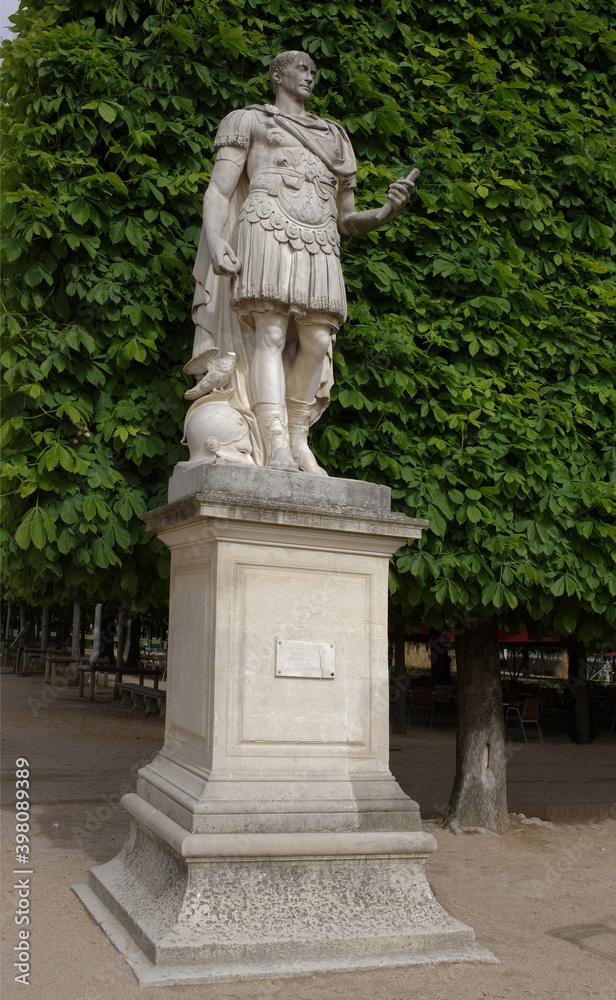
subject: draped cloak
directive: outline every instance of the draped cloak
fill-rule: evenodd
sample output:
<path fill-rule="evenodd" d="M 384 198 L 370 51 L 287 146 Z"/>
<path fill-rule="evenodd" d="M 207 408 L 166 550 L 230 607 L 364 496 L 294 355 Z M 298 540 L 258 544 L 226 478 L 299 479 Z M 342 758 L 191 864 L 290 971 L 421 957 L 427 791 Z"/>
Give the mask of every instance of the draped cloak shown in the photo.
<path fill-rule="evenodd" d="M 213 347 L 236 353 L 236 367 L 232 381 L 232 406 L 243 414 L 249 426 L 256 465 L 264 462 L 263 442 L 251 407 L 254 402 L 250 385 L 250 371 L 254 349 L 254 334 L 250 313 L 270 308 L 291 316 L 283 358 L 285 371 L 299 348 L 294 318 L 308 312 L 321 313 L 334 332 L 346 317 L 346 304 L 339 260 L 339 239 L 336 222 L 335 198 L 338 187 L 355 187 L 356 164 L 352 148 L 345 131 L 335 123 L 312 115 L 302 119 L 285 115 L 272 105 L 255 105 L 229 114 L 221 123 L 214 143 L 217 150 L 226 146 L 250 148 L 252 127 L 264 122 L 275 142 L 284 142 L 284 135 L 293 136 L 302 146 L 281 146 L 286 166 L 261 169 L 249 182 L 245 166 L 229 204 L 229 213 L 222 236 L 239 255 L 243 267 L 238 278 L 214 275 L 203 227 L 193 273 L 196 283 L 192 309 L 195 332 L 193 358 Z M 311 424 L 317 421 L 327 406 L 333 381 L 332 346 L 323 364 L 320 383 L 311 412 Z M 301 193 L 308 183 L 314 185 L 325 215 L 311 222 L 301 215 Z M 295 276 L 287 284 L 286 305 L 277 303 L 283 294 L 270 283 L 277 270 Z M 314 286 L 314 295 L 306 297 L 307 287 Z M 285 256 L 279 264 L 275 255 Z"/>

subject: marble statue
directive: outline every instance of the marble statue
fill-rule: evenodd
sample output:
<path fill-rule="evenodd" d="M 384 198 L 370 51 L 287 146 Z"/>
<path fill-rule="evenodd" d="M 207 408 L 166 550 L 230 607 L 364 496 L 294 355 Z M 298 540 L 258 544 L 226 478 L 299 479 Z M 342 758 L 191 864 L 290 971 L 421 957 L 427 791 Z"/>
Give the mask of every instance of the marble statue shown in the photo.
<path fill-rule="evenodd" d="M 196 286 L 193 304 L 195 331 L 193 358 L 187 367 L 198 379 L 186 398 L 198 400 L 231 385 L 234 394 L 229 404 L 245 419 L 251 443 L 251 460 L 257 465 L 290 471 L 326 475 L 308 447 L 308 430 L 327 406 L 332 382 L 332 349 L 336 334 L 346 317 L 346 298 L 340 263 L 340 234 L 361 235 L 393 219 L 406 205 L 420 171 L 416 169 L 390 186 L 384 206 L 359 213 L 355 208 L 356 162 L 349 138 L 338 124 L 305 111 L 304 104 L 312 95 L 317 69 L 311 57 L 298 50 L 276 55 L 268 70 L 275 94 L 275 104 L 254 105 L 232 112 L 221 122 L 215 140 L 217 155 L 204 199 L 202 231 L 194 270 Z"/>
<path fill-rule="evenodd" d="M 308 429 L 326 406 L 332 382 L 332 342 L 347 313 L 339 256 L 339 234 L 363 234 L 397 215 L 408 201 L 418 170 L 391 185 L 384 206 L 366 212 L 354 210 L 355 160 L 348 137 L 337 124 L 304 112 L 317 72 L 309 56 L 290 51 L 275 58 L 270 69 L 276 103 L 233 111 L 219 126 L 196 266 L 194 353 L 184 370 L 195 378 L 184 427 L 191 460 L 177 463 L 169 482 L 168 503 L 144 514 L 144 523 L 170 549 L 169 677 L 165 699 L 149 699 L 165 709 L 165 743 L 152 762 L 140 768 L 137 789 L 121 799 L 131 825 L 124 849 L 73 889 L 122 954 L 143 986 L 232 982 L 442 962 L 498 960 L 475 943 L 473 930 L 448 915 L 437 902 L 425 877 L 425 859 L 438 847 L 434 836 L 422 830 L 419 805 L 404 793 L 389 770 L 388 584 L 391 555 L 420 537 L 428 522 L 392 512 L 389 487 L 345 478 L 325 478 L 308 446 Z M 145 697 L 132 691 L 135 705 Z"/>

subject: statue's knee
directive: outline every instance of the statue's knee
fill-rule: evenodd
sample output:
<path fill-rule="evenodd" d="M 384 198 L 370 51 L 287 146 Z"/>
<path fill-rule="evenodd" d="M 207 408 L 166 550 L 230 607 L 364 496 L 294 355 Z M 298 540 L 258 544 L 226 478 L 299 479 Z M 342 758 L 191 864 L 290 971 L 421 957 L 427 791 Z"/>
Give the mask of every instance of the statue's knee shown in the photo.
<path fill-rule="evenodd" d="M 270 327 L 262 327 L 257 332 L 257 342 L 269 351 L 280 351 L 284 348 L 286 336 L 284 331 L 277 327 L 274 326 Z"/>
<path fill-rule="evenodd" d="M 319 328 L 310 330 L 305 329 L 300 337 L 300 341 L 302 349 L 313 356 L 317 360 L 321 361 L 327 353 L 331 342 L 331 330 Z"/>

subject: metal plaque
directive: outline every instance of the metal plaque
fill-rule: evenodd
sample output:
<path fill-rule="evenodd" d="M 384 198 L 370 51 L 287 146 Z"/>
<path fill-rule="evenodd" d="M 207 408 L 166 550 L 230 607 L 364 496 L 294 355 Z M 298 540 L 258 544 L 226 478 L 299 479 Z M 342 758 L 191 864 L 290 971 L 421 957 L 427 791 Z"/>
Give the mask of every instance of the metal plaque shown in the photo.
<path fill-rule="evenodd" d="M 277 676 L 284 677 L 298 677 L 331 680 L 335 677 L 335 644 L 277 639 L 276 644 L 275 671 Z"/>

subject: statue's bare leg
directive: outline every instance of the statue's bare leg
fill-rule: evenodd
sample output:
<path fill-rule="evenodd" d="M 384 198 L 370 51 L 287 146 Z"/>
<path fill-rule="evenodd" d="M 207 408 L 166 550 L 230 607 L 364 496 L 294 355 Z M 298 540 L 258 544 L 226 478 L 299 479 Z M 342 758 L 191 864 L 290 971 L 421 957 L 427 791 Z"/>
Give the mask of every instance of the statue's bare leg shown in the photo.
<path fill-rule="evenodd" d="M 286 401 L 291 450 L 295 460 L 303 471 L 314 474 L 328 475 L 318 464 L 308 445 L 308 434 L 310 423 L 310 414 L 321 379 L 324 361 L 331 342 L 332 328 L 322 323 L 314 323 L 297 321 L 300 346 L 287 377 L 286 392 Z"/>
<path fill-rule="evenodd" d="M 291 453 L 285 401 L 285 379 L 282 358 L 282 353 L 285 345 L 288 317 L 272 312 L 253 314 L 255 326 L 255 348 L 250 373 L 251 389 L 254 401 L 253 408 L 264 443 L 266 464 L 273 468 L 298 472 L 299 468 Z"/>

